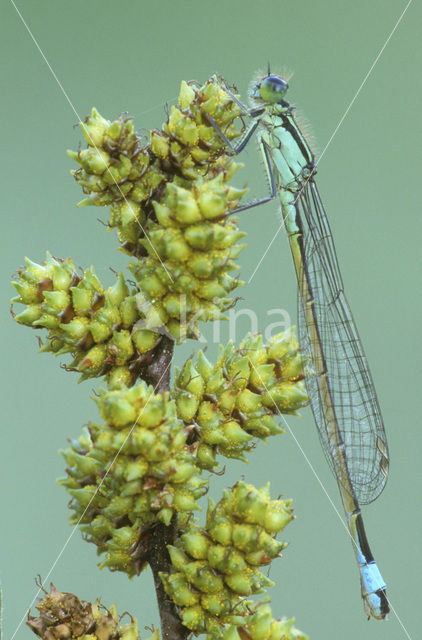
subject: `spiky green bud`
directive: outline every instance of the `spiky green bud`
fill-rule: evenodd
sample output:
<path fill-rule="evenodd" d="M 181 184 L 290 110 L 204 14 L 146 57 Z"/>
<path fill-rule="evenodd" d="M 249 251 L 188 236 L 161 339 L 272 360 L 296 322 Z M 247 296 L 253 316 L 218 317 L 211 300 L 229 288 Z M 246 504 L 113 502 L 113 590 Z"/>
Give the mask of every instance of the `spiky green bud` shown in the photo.
<path fill-rule="evenodd" d="M 206 194 L 214 194 L 223 204 L 223 213 L 228 212 L 231 206 L 236 206 L 237 200 L 228 199 L 232 195 L 221 174 L 211 181 L 198 180 L 187 188 L 168 182 L 164 195 L 159 202 L 153 202 L 158 223 L 148 222 L 148 235 L 138 240 L 143 252 L 147 252 L 149 256 L 141 261 L 133 262 L 130 267 L 141 290 L 162 322 L 155 327 L 163 326 L 178 341 L 187 337 L 196 337 L 198 331 L 197 322 L 218 319 L 232 303 L 227 296 L 242 283 L 228 274 L 237 268 L 233 260 L 243 246 L 234 244 L 242 235 L 237 230 L 234 222 L 208 223 L 202 212 L 200 202 Z M 208 240 L 205 244 L 194 240 L 203 233 Z M 214 217 L 222 217 L 221 211 L 216 209 Z"/>
<path fill-rule="evenodd" d="M 111 391 L 100 390 L 96 403 L 105 422 L 102 426 L 91 424 L 78 441 L 73 441 L 68 449 L 62 452 L 68 465 L 66 477 L 59 482 L 67 487 L 72 499 L 72 522 L 77 523 L 82 515 L 81 529 L 87 539 L 97 545 L 99 553 L 106 553 L 101 566 L 125 572 L 130 576 L 140 572 L 145 567 L 145 558 L 140 562 L 135 553 L 144 536 L 149 536 L 149 526 L 158 520 L 168 525 L 175 512 L 184 513 L 198 509 L 197 500 L 206 490 L 206 481 L 198 478 L 193 456 L 186 447 L 186 436 L 183 423 L 177 418 L 174 403 L 167 394 L 154 394 L 153 388 L 141 383 L 129 388 L 117 388 Z"/>
<path fill-rule="evenodd" d="M 208 119 L 207 112 L 230 140 L 241 134 L 240 108 L 218 84 L 215 78 L 211 78 L 205 85 L 194 89 L 182 82 L 179 99 L 180 110 L 176 105 L 172 107 L 167 122 L 160 131 L 151 131 L 149 145 L 144 146 L 135 131 L 133 120 L 121 117 L 113 122 L 105 120 L 95 108 L 80 126 L 89 148 L 76 152 L 68 151 L 69 155 L 81 167 L 72 173 L 88 197 L 81 202 L 79 206 L 92 205 L 103 206 L 112 204 L 110 226 L 117 228 L 124 250 L 131 254 L 137 253 L 135 247 L 138 239 L 148 235 L 145 225 L 150 214 L 148 201 L 157 191 L 164 181 L 169 185 L 184 189 L 187 193 L 185 198 L 181 197 L 176 215 L 183 224 L 188 220 L 201 219 L 201 215 L 193 213 L 198 206 L 191 198 L 190 183 L 204 176 L 214 177 L 220 174 L 225 181 L 229 180 L 238 167 L 231 157 L 225 154 L 224 142 Z M 212 218 L 224 212 L 224 202 L 216 193 L 204 192 L 201 198 L 204 218 Z M 157 203 L 155 214 L 162 225 L 164 208 Z M 228 193 L 229 200 L 238 200 L 242 192 L 231 189 Z"/>
<path fill-rule="evenodd" d="M 48 254 L 44 265 L 38 265 L 28 260 L 26 270 L 17 272 L 21 279 L 13 283 L 19 295 L 13 301 L 27 305 L 23 312 L 14 317 L 18 323 L 48 330 L 47 341 L 42 348 L 42 352 L 69 353 L 74 357 L 71 366 L 82 374 L 81 380 L 106 374 L 112 386 L 119 381 L 130 387 L 134 380 L 131 371 L 131 363 L 155 348 L 162 338 L 158 332 L 143 327 L 147 321 L 144 313 L 138 308 L 135 291 L 130 292 L 122 273 L 112 286 L 105 291 L 92 266 L 79 276 L 70 259 L 60 260 Z"/>
<path fill-rule="evenodd" d="M 226 624 L 244 624 L 250 613 L 250 603 L 244 597 L 263 592 L 274 584 L 259 571 L 260 566 L 266 565 L 279 555 L 285 543 L 274 539 L 275 531 L 268 532 L 264 526 L 266 515 L 284 511 L 291 516 L 290 501 L 270 500 L 269 484 L 258 490 L 251 485 L 240 482 L 224 493 L 222 500 L 216 504 L 210 499 L 208 509 L 205 529 L 190 523 L 175 545 L 168 547 L 172 565 L 171 574 L 161 576 L 166 592 L 181 609 L 181 617 L 187 627 L 196 633 L 206 631 L 210 638 L 222 638 L 222 627 Z M 264 627 L 270 630 L 272 618 L 262 611 L 251 621 L 251 629 Z M 280 531 L 286 523 L 279 521 L 278 526 Z M 180 585 L 182 596 L 177 592 Z M 263 618 L 268 621 L 265 627 Z"/>
<path fill-rule="evenodd" d="M 268 346 L 264 345 L 262 336 L 246 336 L 237 351 L 231 342 L 220 349 L 220 356 L 216 364 L 212 365 L 200 351 L 196 362 L 188 361 L 181 370 L 176 372 L 175 391 L 176 404 L 179 416 L 187 425 L 193 423 L 197 426 L 191 437 L 197 444 L 197 463 L 203 468 L 210 469 L 217 465 L 216 452 L 228 457 L 245 460 L 245 452 L 252 447 L 254 438 L 264 439 L 268 436 L 284 432 L 273 417 L 280 413 L 293 413 L 307 404 L 308 400 L 304 384 L 302 362 L 294 334 L 289 330 L 286 335 L 282 333 L 274 337 Z M 274 360 L 275 355 L 280 356 L 280 360 Z"/>
<path fill-rule="evenodd" d="M 308 640 L 307 636 L 293 626 L 295 621 L 294 618 L 288 619 L 284 618 L 278 619 L 273 619 L 270 605 L 265 601 L 250 607 L 247 616 L 246 614 L 239 624 L 225 625 L 224 629 L 220 629 L 217 635 L 208 635 L 206 640 L 216 640 L 216 638 L 221 638 L 221 640 Z"/>

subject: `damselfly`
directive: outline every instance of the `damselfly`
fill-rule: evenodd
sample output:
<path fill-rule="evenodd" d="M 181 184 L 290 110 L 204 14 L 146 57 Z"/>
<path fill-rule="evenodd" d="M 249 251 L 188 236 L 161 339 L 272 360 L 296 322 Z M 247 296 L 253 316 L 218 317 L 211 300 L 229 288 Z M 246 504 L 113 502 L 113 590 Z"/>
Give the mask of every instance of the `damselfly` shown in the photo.
<path fill-rule="evenodd" d="M 294 109 L 285 99 L 289 83 L 269 72 L 253 84 L 250 95 L 254 107 L 247 109 L 227 87 L 229 94 L 252 120 L 237 147 L 233 147 L 220 130 L 233 153 L 240 153 L 257 130 L 258 140 L 271 186 L 271 196 L 238 208 L 238 212 L 279 197 L 283 221 L 289 240 L 298 282 L 298 318 L 300 346 L 309 364 L 306 379 L 310 401 L 324 451 L 337 480 L 360 573 L 362 596 L 366 613 L 378 619 L 384 619 L 389 611 L 386 588 L 367 541 L 359 503 L 368 503 L 376 499 L 385 486 L 389 464 L 388 448 L 381 415 L 370 371 L 350 308 L 346 299 L 329 223 L 314 179 L 316 171 L 314 155 L 295 118 Z"/>

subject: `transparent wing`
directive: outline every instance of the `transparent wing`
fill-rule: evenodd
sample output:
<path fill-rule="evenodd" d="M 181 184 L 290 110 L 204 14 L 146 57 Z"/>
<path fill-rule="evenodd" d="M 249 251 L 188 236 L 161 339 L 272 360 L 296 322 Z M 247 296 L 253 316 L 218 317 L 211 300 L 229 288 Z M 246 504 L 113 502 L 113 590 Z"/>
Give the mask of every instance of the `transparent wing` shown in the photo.
<path fill-rule="evenodd" d="M 319 340 L 323 355 L 323 366 L 327 374 L 330 396 L 345 449 L 348 471 L 357 499 L 362 503 L 368 503 L 376 499 L 385 486 L 389 463 L 387 443 L 382 418 L 371 375 L 354 320 L 343 290 L 343 286 L 330 229 L 322 203 L 315 184 L 310 180 L 301 193 L 296 204 L 303 230 L 303 267 L 300 276 L 298 306 L 299 342 L 308 363 L 306 381 L 312 409 L 324 451 L 331 467 L 337 477 L 342 478 L 342 469 L 336 470 L 330 454 L 331 447 L 327 432 L 327 426 L 330 414 L 326 397 L 322 398 L 317 376 L 322 374 L 321 364 L 314 361 L 314 352 L 311 342 Z M 307 290 L 314 299 L 314 312 L 312 321 L 306 318 L 301 292 Z M 313 327 L 308 327 L 307 322 L 313 322 Z"/>

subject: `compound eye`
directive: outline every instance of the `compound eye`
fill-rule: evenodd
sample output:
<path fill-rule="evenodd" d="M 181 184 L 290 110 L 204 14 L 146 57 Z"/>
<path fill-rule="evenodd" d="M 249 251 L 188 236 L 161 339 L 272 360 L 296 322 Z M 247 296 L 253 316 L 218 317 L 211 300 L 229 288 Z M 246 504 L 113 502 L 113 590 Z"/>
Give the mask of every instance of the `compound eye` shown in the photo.
<path fill-rule="evenodd" d="M 280 77 L 275 75 L 268 75 L 260 84 L 260 95 L 262 99 L 266 102 L 271 103 L 277 103 L 282 101 L 287 91 L 288 87 L 288 83 Z"/>

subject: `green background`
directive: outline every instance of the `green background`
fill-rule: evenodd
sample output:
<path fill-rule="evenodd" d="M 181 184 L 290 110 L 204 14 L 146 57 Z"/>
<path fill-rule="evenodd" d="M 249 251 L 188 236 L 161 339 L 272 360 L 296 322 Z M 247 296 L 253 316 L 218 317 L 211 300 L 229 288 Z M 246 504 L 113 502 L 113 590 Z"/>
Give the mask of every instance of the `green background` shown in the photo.
<path fill-rule="evenodd" d="M 9 315 L 10 277 L 26 256 L 42 262 L 46 250 L 84 266 L 94 264 L 105 284 L 114 280 L 109 268 L 122 269 L 126 263 L 112 234 L 107 235 L 96 217 L 107 220 L 107 209 L 76 209 L 81 193 L 69 174 L 72 164 L 64 149 L 76 148 L 81 137 L 74 125 L 78 120 L 12 6 L 7 0 L 2 3 L 1 58 L 3 62 L 1 132 L 2 225 L 1 240 L 2 347 L 1 528 L 0 568 L 4 597 L 4 638 L 10 638 L 35 595 L 34 575 L 45 576 L 60 553 L 50 578 L 61 590 L 70 591 L 89 601 L 100 595 L 107 606 L 116 600 L 120 613 L 127 609 L 137 617 L 141 625 L 159 624 L 149 571 L 131 582 L 123 575 L 97 570 L 95 548 L 83 542 L 78 530 L 61 552 L 72 531 L 68 524 L 67 495 L 55 482 L 65 466 L 57 451 L 98 413 L 90 397 L 95 383 L 76 384 L 76 376 L 64 372 L 52 357 L 38 354 L 35 333 L 15 325 Z M 422 96 L 420 66 L 420 9 L 414 1 L 319 164 L 318 182 L 331 222 L 348 295 L 369 358 L 385 420 L 391 455 L 391 474 L 386 489 L 378 501 L 364 510 L 367 532 L 395 610 L 413 639 L 420 628 L 421 509 L 420 314 L 420 105 Z M 317 149 L 322 151 L 406 4 L 382 0 L 345 2 L 220 0 L 212 1 L 41 1 L 19 0 L 19 8 L 81 118 L 94 106 L 110 119 L 127 110 L 134 116 L 138 129 L 158 127 L 164 122 L 164 103 L 174 104 L 181 79 L 205 81 L 213 71 L 220 71 L 229 82 L 235 82 L 244 98 L 251 73 L 267 64 L 294 69 L 288 99 L 301 107 L 312 124 Z M 291 545 L 271 569 L 271 576 L 278 584 L 271 592 L 274 616 L 296 616 L 297 625 L 315 639 L 401 639 L 407 636 L 393 611 L 386 622 L 366 621 L 361 605 L 358 573 L 347 533 L 289 433 L 259 447 L 248 466 L 234 463 L 223 478 L 213 478 L 213 496 L 241 475 L 258 486 L 270 479 L 273 493 L 293 497 L 297 520 L 284 532 Z M 266 328 L 268 308 L 283 307 L 296 319 L 296 286 L 286 238 L 280 233 L 250 284 L 242 289 L 240 307 L 255 309 L 262 329 Z M 249 235 L 249 247 L 240 257 L 243 278 L 247 280 L 279 225 L 277 206 L 273 203 L 246 213 L 241 223 Z M 341 506 L 337 488 L 320 448 L 310 409 L 305 409 L 302 420 L 291 418 L 289 423 L 340 514 Z M 248 166 L 238 173 L 237 184 L 248 183 L 253 198 L 266 194 L 266 184 L 253 142 L 241 158 Z M 192 342 L 176 354 L 180 364 L 195 346 Z M 34 637 L 23 625 L 15 637 Z M 249 328 L 246 320 L 239 328 L 237 339 Z"/>

